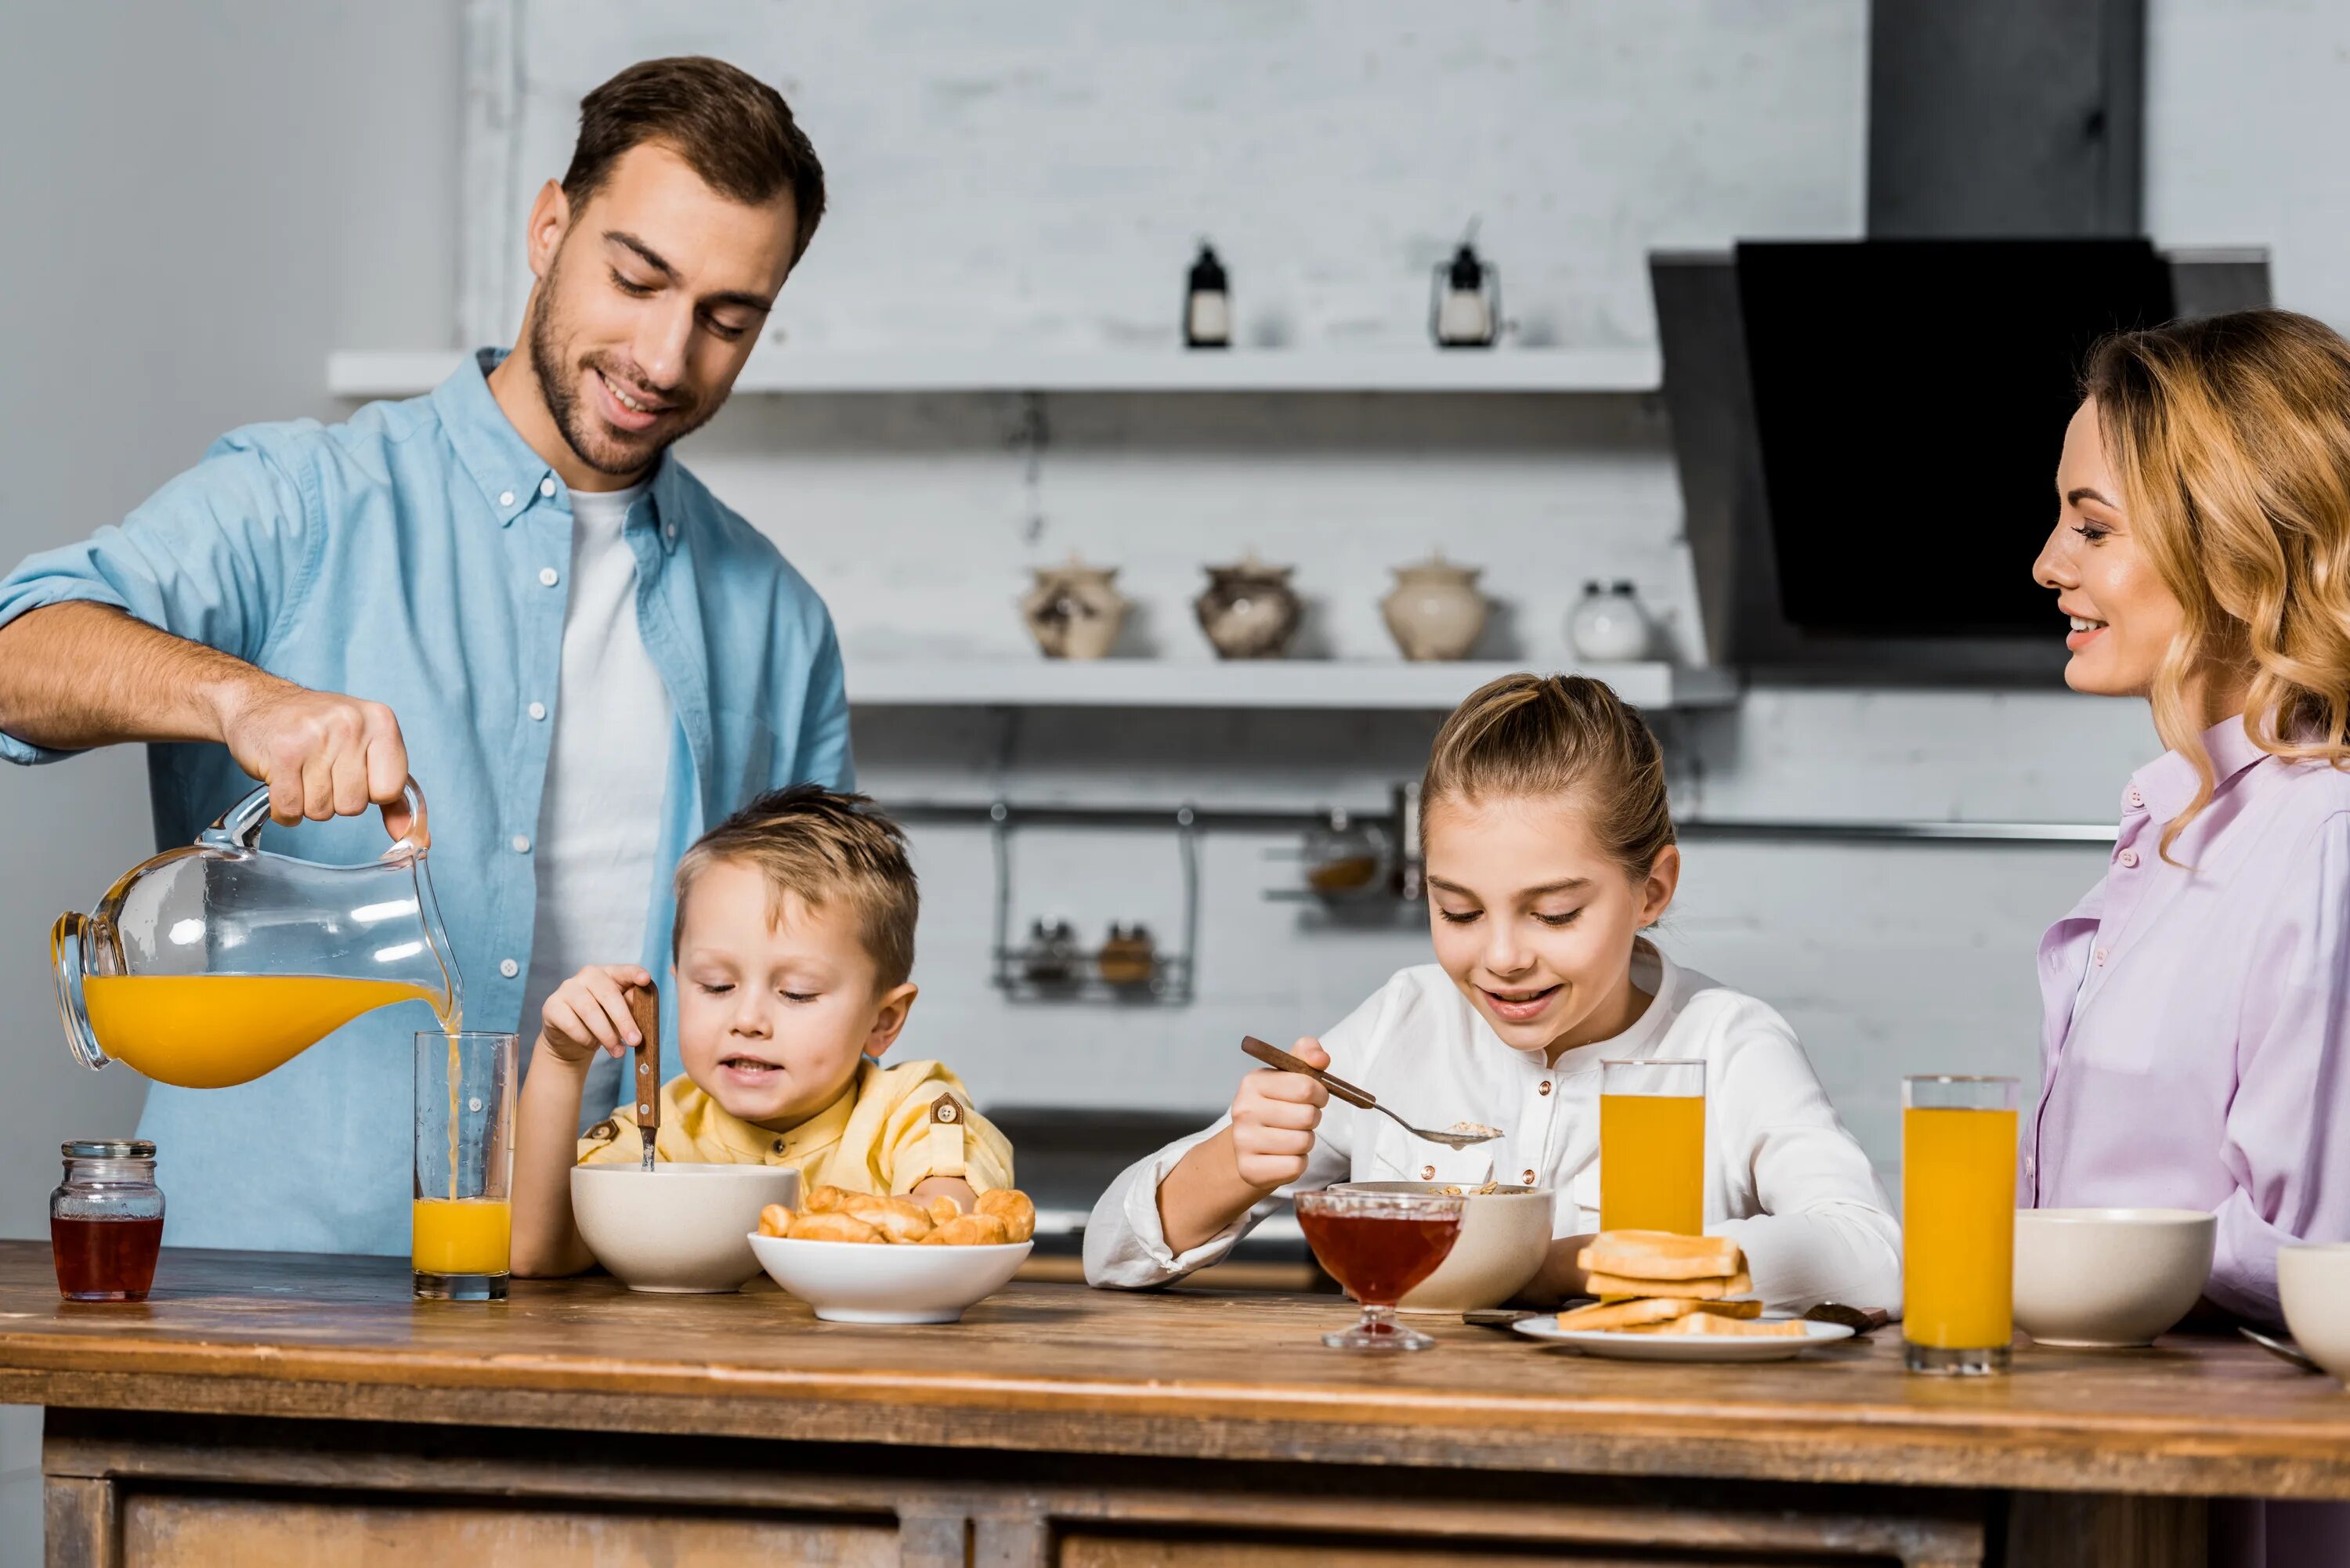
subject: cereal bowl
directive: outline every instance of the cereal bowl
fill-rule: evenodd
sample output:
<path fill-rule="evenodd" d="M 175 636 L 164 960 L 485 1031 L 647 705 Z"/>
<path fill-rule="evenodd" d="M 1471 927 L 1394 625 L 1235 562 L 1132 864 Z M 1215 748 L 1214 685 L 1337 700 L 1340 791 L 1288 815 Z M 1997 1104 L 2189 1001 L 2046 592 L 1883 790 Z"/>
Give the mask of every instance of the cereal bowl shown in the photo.
<path fill-rule="evenodd" d="M 2290 1244 L 2280 1249 L 2277 1256 L 2280 1293 L 2286 1324 L 2302 1350 L 2337 1378 L 2350 1382 L 2350 1243 Z"/>
<path fill-rule="evenodd" d="M 724 1164 L 660 1163 L 650 1173 L 634 1164 L 575 1165 L 570 1179 L 573 1211 L 583 1239 L 597 1261 L 631 1290 L 661 1293 L 712 1293 L 735 1291 L 760 1272 L 760 1262 L 743 1238 L 767 1204 L 795 1205 L 799 1201 L 800 1181 L 796 1168 Z"/>
<path fill-rule="evenodd" d="M 1500 1187 L 1490 1192 L 1466 1188 L 1461 1227 L 1454 1246 L 1433 1273 L 1402 1296 L 1399 1310 L 1453 1313 L 1499 1306 L 1508 1302 L 1535 1276 L 1548 1253 L 1555 1214 L 1555 1192 L 1547 1188 Z M 1428 1193 L 1447 1191 L 1445 1184 L 1408 1181 L 1337 1183 L 1337 1190 Z"/>
<path fill-rule="evenodd" d="M 959 1321 L 965 1310 L 1008 1282 L 1032 1251 L 1033 1241 L 984 1245 L 889 1244 L 790 1239 L 753 1233 L 746 1238 L 759 1265 L 785 1291 L 807 1303 L 818 1318 L 835 1322 L 883 1324 L 943 1324 Z"/>
<path fill-rule="evenodd" d="M 2186 1315 L 2204 1290 L 2213 1258 L 2217 1220 L 2209 1212 L 2188 1210 L 2110 1208 L 2018 1210 L 2016 1214 L 2013 1266 L 2013 1313 L 2016 1324 L 2040 1345 L 2107 1348 L 2146 1346 Z"/>

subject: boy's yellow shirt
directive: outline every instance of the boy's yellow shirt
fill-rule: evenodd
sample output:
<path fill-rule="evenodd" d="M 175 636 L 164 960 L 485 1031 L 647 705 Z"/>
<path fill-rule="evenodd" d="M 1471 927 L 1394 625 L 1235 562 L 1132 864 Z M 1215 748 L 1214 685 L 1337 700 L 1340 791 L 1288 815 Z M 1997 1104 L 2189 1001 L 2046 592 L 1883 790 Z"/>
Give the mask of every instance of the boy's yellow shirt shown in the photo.
<path fill-rule="evenodd" d="M 663 1085 L 656 1148 L 660 1159 L 675 1162 L 760 1164 L 799 1168 L 805 1188 L 829 1184 L 853 1191 L 902 1196 L 929 1177 L 961 1177 L 977 1192 L 1013 1186 L 1013 1149 L 1000 1130 L 971 1108 L 968 1094 L 959 1077 L 936 1061 L 912 1061 L 887 1066 L 866 1057 L 848 1087 L 830 1106 L 787 1133 L 774 1132 L 732 1116 L 684 1074 Z M 624 1108 L 578 1139 L 578 1164 L 636 1163 L 642 1156 L 634 1110 Z"/>

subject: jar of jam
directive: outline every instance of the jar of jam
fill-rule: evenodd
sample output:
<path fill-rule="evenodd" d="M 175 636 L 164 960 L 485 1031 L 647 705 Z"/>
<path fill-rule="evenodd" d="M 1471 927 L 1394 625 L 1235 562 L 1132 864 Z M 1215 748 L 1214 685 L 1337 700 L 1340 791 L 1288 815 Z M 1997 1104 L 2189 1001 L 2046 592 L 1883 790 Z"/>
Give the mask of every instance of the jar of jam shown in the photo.
<path fill-rule="evenodd" d="M 160 1249 L 165 1200 L 154 1179 L 156 1147 L 151 1141 L 129 1139 L 76 1139 L 63 1143 L 64 1181 L 50 1195 L 50 1220 L 54 1259 L 60 1292 L 67 1300 L 98 1302 L 143 1302 L 151 1287 Z"/>

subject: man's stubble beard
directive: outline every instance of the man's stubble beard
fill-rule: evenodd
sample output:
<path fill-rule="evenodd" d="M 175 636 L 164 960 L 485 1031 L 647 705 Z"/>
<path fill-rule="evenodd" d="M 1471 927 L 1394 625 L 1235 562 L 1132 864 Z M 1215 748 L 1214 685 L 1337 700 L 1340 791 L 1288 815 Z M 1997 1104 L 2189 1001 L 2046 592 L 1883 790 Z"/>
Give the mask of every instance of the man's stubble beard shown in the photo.
<path fill-rule="evenodd" d="M 534 373 L 543 400 L 562 438 L 582 462 L 601 473 L 621 479 L 648 472 L 670 445 L 698 430 L 723 405 L 723 396 L 641 454 L 617 461 L 598 456 L 590 448 L 590 415 L 585 410 L 574 383 L 566 378 L 576 369 L 582 375 L 596 368 L 591 360 L 572 367 L 557 337 L 552 303 L 558 290 L 559 255 L 538 288 L 530 308 L 528 337 Z"/>

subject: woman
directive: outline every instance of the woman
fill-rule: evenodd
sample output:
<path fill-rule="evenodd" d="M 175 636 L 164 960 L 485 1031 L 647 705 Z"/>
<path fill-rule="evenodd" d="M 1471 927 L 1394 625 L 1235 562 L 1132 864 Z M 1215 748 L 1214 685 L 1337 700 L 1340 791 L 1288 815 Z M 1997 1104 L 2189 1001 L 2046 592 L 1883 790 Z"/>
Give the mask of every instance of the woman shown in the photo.
<path fill-rule="evenodd" d="M 2072 622 L 2067 684 L 2084 693 L 2146 699 L 2167 752 L 2131 777 L 2106 877 L 2046 934 L 2040 950 L 2044 1063 L 2039 1101 L 2022 1135 L 2020 1199 L 2028 1207 L 2173 1206 L 2214 1211 L 2219 1231 L 2208 1299 L 2227 1313 L 2264 1324 L 2279 1323 L 2276 1252 L 2293 1241 L 2350 1240 L 2350 343 L 2314 319 L 2257 310 L 2117 336 L 2095 352 L 2057 472 L 2060 517 L 2033 569 Z M 2348 1539 L 2334 1510 L 2267 1510 L 2267 1563 L 2334 1563 Z M 2262 1562 L 2257 1512 L 2215 1521 L 2215 1538 L 2251 1532 L 2224 1561 Z"/>

